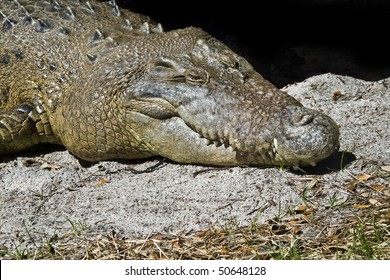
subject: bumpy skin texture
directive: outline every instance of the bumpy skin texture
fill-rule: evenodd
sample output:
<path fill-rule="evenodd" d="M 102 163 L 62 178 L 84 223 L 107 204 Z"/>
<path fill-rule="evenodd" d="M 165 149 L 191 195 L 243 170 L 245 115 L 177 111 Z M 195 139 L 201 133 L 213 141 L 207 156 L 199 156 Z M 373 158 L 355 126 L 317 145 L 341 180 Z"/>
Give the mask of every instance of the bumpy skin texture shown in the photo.
<path fill-rule="evenodd" d="M 193 27 L 167 32 L 148 18 L 119 8 L 114 1 L 106 2 L 67 0 L 48 1 L 2 0 L 0 6 L 0 155 L 15 153 L 39 143 L 55 143 L 64 145 L 73 154 L 87 161 L 145 158 L 160 155 L 178 162 L 218 165 L 313 165 L 333 153 L 338 144 L 339 132 L 334 121 L 320 112 L 303 107 L 298 101 L 276 88 L 253 69 L 248 62 L 202 30 Z"/>

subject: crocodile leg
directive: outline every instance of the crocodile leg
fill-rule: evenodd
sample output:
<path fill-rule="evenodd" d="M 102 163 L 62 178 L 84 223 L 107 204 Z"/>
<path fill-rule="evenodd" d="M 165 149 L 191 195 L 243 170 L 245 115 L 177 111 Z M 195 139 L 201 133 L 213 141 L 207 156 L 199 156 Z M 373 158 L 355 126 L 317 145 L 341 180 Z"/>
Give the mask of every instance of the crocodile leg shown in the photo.
<path fill-rule="evenodd" d="M 60 140 L 53 134 L 46 112 L 38 107 L 34 108 L 32 105 L 23 104 L 25 105 L 20 105 L 4 110 L 0 110 L 0 155 L 6 154 L 10 154 L 21 151 L 40 143 L 46 143 L 61 144 Z"/>

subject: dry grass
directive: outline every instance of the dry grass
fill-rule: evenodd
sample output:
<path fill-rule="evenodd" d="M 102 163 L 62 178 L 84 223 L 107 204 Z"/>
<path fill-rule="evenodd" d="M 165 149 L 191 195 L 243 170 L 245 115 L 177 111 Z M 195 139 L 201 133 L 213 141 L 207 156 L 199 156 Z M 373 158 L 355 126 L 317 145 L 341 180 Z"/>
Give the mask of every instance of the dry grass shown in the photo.
<path fill-rule="evenodd" d="M 208 230 L 197 232 L 188 232 L 175 235 L 169 234 L 154 234 L 143 238 L 133 239 L 125 238 L 114 232 L 104 235 L 88 233 L 88 226 L 69 221 L 71 225 L 71 229 L 68 234 L 61 236 L 44 237 L 38 242 L 34 240 L 22 240 L 12 249 L 0 248 L 0 258 L 5 259 L 197 259 L 207 260 L 220 259 L 390 259 L 390 185 L 377 185 L 373 178 L 380 176 L 389 182 L 389 174 L 374 173 L 369 175 L 365 174 L 353 178 L 343 189 L 350 194 L 348 201 L 329 201 L 329 206 L 324 209 L 315 209 L 312 204 L 300 205 L 286 213 L 285 218 L 276 218 L 261 225 L 255 221 L 249 226 L 242 227 L 232 222 L 224 228 L 218 228 L 211 226 Z M 25 242 L 30 243 L 29 250 Z"/>
<path fill-rule="evenodd" d="M 293 219 L 288 219 L 281 221 L 272 220 L 265 224 L 255 224 L 245 227 L 238 227 L 231 225 L 225 229 L 217 228 L 211 228 L 206 231 L 175 235 L 163 234 L 155 234 L 142 239 L 129 239 L 123 238 L 113 233 L 106 235 L 91 235 L 80 232 L 49 240 L 41 247 L 29 250 L 10 252 L 3 252 L 3 258 L 8 259 L 169 259 L 204 259 L 208 260 L 217 259 L 390 259 L 390 209 L 388 205 L 374 207 L 361 211 L 361 217 L 352 216 L 346 217 L 343 223 L 332 224 L 324 221 L 327 213 L 317 217 L 300 214 Z"/>

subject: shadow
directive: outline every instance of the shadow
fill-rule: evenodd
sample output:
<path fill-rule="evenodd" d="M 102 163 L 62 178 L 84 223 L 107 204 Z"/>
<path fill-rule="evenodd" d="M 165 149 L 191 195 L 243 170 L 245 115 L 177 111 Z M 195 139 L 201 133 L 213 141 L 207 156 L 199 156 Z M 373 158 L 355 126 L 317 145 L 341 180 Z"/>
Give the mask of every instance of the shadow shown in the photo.
<path fill-rule="evenodd" d="M 302 167 L 298 169 L 289 168 L 289 172 L 299 175 L 303 175 L 307 174 L 314 175 L 321 175 L 328 174 L 342 170 L 344 168 L 351 163 L 356 160 L 356 156 L 350 152 L 340 151 L 336 151 L 332 155 L 320 162 L 314 167 L 310 166 Z M 128 171 L 137 174 L 151 172 L 148 170 L 155 170 L 167 164 L 186 165 L 181 163 L 174 162 L 166 158 L 157 156 L 155 157 L 140 159 L 114 159 L 108 161 L 115 161 L 124 164 L 129 165 Z M 52 144 L 40 144 L 38 145 L 19 153 L 11 155 L 5 155 L 0 158 L 0 162 L 8 162 L 17 159 L 17 157 L 25 157 L 32 158 L 42 156 L 48 153 L 62 151 L 67 151 L 64 146 Z M 231 167 L 214 166 L 197 164 L 206 168 L 205 170 L 202 170 L 197 173 L 194 173 L 194 177 L 201 173 L 216 170 L 223 170 Z M 157 160 L 157 163 L 147 168 L 148 169 L 139 171 L 132 168 L 131 166 L 148 162 L 154 161 Z M 74 155 L 83 168 L 88 168 L 96 164 L 99 164 L 100 161 L 94 162 L 89 162 Z M 265 168 L 275 168 L 275 166 L 262 167 Z"/>
<path fill-rule="evenodd" d="M 169 162 L 169 160 L 165 158 L 157 156 L 153 157 L 152 157 L 140 159 L 117 159 L 101 160 L 104 161 L 112 161 L 117 162 L 123 164 L 130 165 L 134 165 L 141 164 L 153 161 L 153 160 L 157 160 L 159 162 Z M 87 161 L 80 158 L 73 154 L 72 154 L 78 161 L 81 166 L 85 168 L 88 168 L 96 164 L 98 164 L 102 161 L 97 161 L 93 162 Z"/>
<path fill-rule="evenodd" d="M 63 146 L 54 144 L 49 144 L 45 143 L 47 144 L 39 144 L 37 145 L 20 152 L 13 154 L 6 155 L 2 155 L 0 158 L 0 162 L 8 162 L 17 159 L 17 157 L 31 157 L 29 158 L 38 157 L 48 153 L 59 151 L 64 151 L 67 149 Z"/>
<path fill-rule="evenodd" d="M 92 167 L 94 165 L 100 162 L 92 162 L 84 160 L 78 157 L 73 154 L 71 155 L 75 156 L 79 163 L 81 167 L 86 168 Z"/>
<path fill-rule="evenodd" d="M 135 0 L 117 0 L 118 4 L 133 11 L 149 16 L 164 26 L 165 30 L 169 30 L 191 26 L 200 27 L 226 44 L 236 52 L 247 59 L 259 73 L 279 88 L 289 84 L 303 80 L 314 75 L 331 72 L 335 74 L 351 76 L 365 80 L 374 81 L 389 77 L 390 72 L 389 41 L 383 34 L 389 34 L 389 1 L 371 1 L 341 0 L 337 1 L 323 0 L 312 1 L 296 0 L 263 1 L 260 11 L 254 1 L 241 1 L 232 5 L 209 5 L 209 1 L 199 0 L 190 9 L 185 5 L 178 5 L 173 1 L 155 1 L 151 6 L 149 1 Z M 375 44 L 370 40 L 361 40 L 361 33 L 369 34 L 375 40 Z M 316 32 L 302 32 L 309 28 Z M 276 21 L 280 24 L 273 25 L 268 23 Z"/>
<path fill-rule="evenodd" d="M 295 170 L 291 170 L 291 172 L 297 174 L 302 175 L 306 174 L 315 175 L 321 175 L 328 174 L 339 171 L 343 169 L 348 165 L 357 159 L 355 155 L 349 152 L 341 151 L 335 151 L 332 155 L 320 162 L 315 166 L 311 166 L 301 167 Z"/>
<path fill-rule="evenodd" d="M 141 173 L 147 173 L 151 170 L 157 169 L 167 163 L 175 163 L 168 159 L 158 156 L 148 158 L 140 159 L 120 159 L 104 160 L 107 161 L 113 161 L 128 165 L 130 171 L 136 174 Z M 41 157 L 52 152 L 67 151 L 65 147 L 61 145 L 49 144 L 39 144 L 35 146 L 18 153 L 6 155 L 2 155 L 0 158 L 0 162 L 6 163 L 15 160 L 19 157 L 31 158 L 27 162 L 31 161 L 33 162 L 35 157 Z M 101 161 L 90 162 L 82 159 L 75 155 L 70 153 L 75 157 L 79 163 L 82 168 L 88 168 L 100 163 Z M 149 162 L 154 162 L 157 161 L 156 163 L 144 170 L 139 171 L 132 168 L 132 166 Z"/>

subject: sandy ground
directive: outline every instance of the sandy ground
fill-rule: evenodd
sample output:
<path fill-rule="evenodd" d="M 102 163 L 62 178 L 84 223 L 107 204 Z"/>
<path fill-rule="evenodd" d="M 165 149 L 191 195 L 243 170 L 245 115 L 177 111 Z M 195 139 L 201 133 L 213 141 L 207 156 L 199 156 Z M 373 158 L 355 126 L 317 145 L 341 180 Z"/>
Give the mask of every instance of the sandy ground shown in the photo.
<path fill-rule="evenodd" d="M 81 165 L 77 159 L 61 148 L 45 148 L 10 159 L 2 159 L 0 166 L 0 246 L 13 247 L 22 239 L 44 238 L 69 232 L 72 223 L 86 226 L 90 232 L 106 234 L 112 231 L 131 238 L 158 232 L 175 233 L 206 229 L 211 225 L 222 226 L 232 222 L 245 226 L 254 221 L 263 222 L 276 216 L 284 215 L 288 209 L 293 209 L 305 203 L 302 193 L 315 185 L 317 195 L 314 203 L 318 211 L 327 211 L 331 202 L 344 201 L 350 194 L 345 189 L 349 179 L 364 173 L 368 173 L 390 164 L 390 78 L 375 82 L 367 82 L 344 76 L 326 74 L 312 77 L 300 83 L 283 88 L 307 106 L 327 113 L 340 125 L 341 137 L 341 150 L 315 168 L 304 169 L 306 173 L 277 168 L 255 168 L 251 167 L 217 168 L 178 164 L 159 159 L 137 162 L 103 162 L 86 167 Z M 379 183 L 388 187 L 388 183 L 379 178 Z M 330 215 L 329 219 L 340 219 L 339 215 Z M 340 172 L 340 165 L 347 166 Z"/>

